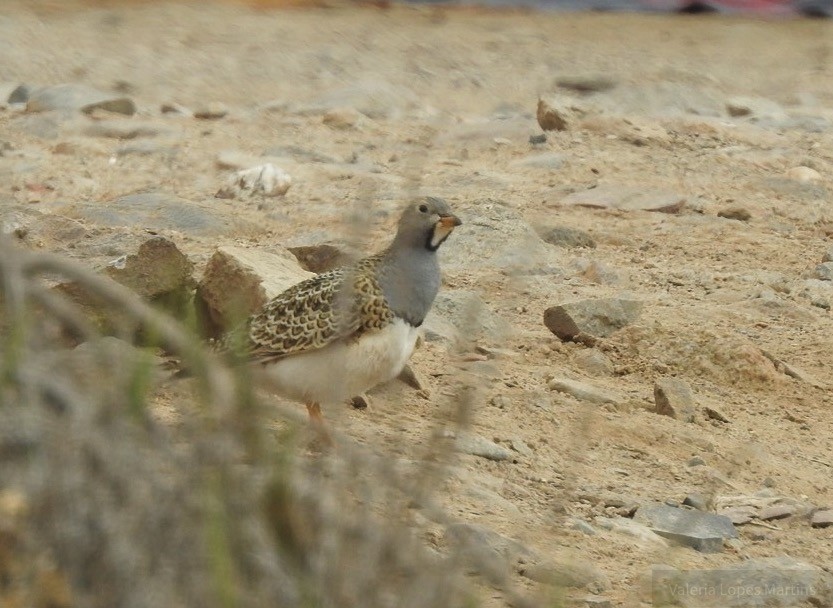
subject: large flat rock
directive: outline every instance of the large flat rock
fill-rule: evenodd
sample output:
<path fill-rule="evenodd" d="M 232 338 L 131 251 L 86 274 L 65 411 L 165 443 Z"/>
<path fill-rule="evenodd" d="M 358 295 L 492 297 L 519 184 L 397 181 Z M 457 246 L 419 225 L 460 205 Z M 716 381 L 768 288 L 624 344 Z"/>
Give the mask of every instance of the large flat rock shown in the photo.
<path fill-rule="evenodd" d="M 582 335 L 597 338 L 605 337 L 637 320 L 641 313 L 643 303 L 637 300 L 621 298 L 606 298 L 567 302 L 547 308 L 544 314 L 544 324 L 557 336 L 564 341 L 570 341 Z"/>
<path fill-rule="evenodd" d="M 207 316 L 207 333 L 211 334 L 228 329 L 236 323 L 260 309 L 265 303 L 293 285 L 316 275 L 303 269 L 293 255 L 286 250 L 280 254 L 254 249 L 249 249 L 233 246 L 219 247 L 210 259 L 198 287 L 198 306 Z"/>
<path fill-rule="evenodd" d="M 72 215 L 96 224 L 117 227 L 128 226 L 158 230 L 173 230 L 192 235 L 215 235 L 227 233 L 236 228 L 249 228 L 253 226 L 239 220 L 229 221 L 228 216 L 208 206 L 184 199 L 171 194 L 155 192 L 128 195 L 105 203 L 94 203 L 81 202 L 64 206 L 57 212 L 66 211 L 68 215 Z"/>
<path fill-rule="evenodd" d="M 737 532 L 729 518 L 724 516 L 705 513 L 694 510 L 684 509 L 662 504 L 653 504 L 640 507 L 634 515 L 634 520 L 646 525 L 657 534 L 675 542 L 705 553 L 717 553 L 722 551 L 724 539 L 737 538 Z"/>

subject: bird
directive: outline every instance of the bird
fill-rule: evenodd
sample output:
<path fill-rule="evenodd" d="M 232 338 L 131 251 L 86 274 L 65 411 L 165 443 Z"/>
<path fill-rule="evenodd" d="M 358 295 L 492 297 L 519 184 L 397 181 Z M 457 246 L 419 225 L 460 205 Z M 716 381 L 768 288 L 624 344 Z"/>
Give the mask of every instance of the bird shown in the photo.
<path fill-rule="evenodd" d="M 441 284 L 441 274 L 437 251 L 455 229 L 462 224 L 445 200 L 435 197 L 423 197 L 409 202 L 401 213 L 395 235 L 387 249 L 351 264 L 325 272 L 293 285 L 269 301 L 225 342 L 236 342 L 236 355 L 262 368 L 267 384 L 282 396 L 305 404 L 311 421 L 327 442 L 331 442 L 325 428 L 321 405 L 341 402 L 394 378 L 401 372 L 414 351 L 420 328 L 432 306 Z"/>

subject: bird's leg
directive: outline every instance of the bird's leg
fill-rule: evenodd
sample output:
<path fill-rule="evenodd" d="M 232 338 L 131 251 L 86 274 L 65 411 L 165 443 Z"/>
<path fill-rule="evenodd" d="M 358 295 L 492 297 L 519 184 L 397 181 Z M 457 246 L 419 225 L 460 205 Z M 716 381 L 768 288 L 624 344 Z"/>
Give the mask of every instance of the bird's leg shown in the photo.
<path fill-rule="evenodd" d="M 309 415 L 310 421 L 324 443 L 329 446 L 334 444 L 327 430 L 321 411 L 320 404 L 316 402 L 308 402 L 306 405 Z"/>

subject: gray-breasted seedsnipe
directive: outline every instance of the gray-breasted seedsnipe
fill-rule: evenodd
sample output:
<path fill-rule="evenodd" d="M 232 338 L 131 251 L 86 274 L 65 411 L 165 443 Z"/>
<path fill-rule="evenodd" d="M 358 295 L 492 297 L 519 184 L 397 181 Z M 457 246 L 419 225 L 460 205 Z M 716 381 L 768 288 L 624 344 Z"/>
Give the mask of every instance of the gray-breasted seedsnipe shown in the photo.
<path fill-rule="evenodd" d="M 414 350 L 419 329 L 431 307 L 442 281 L 436 251 L 460 222 L 443 199 L 427 197 L 408 204 L 401 216 L 395 236 L 388 249 L 350 265 L 323 273 L 293 286 L 270 301 L 248 321 L 243 342 L 243 355 L 251 361 L 262 364 L 270 384 L 284 396 L 305 403 L 312 420 L 320 425 L 322 421 L 320 404 L 340 402 L 398 376 Z"/>

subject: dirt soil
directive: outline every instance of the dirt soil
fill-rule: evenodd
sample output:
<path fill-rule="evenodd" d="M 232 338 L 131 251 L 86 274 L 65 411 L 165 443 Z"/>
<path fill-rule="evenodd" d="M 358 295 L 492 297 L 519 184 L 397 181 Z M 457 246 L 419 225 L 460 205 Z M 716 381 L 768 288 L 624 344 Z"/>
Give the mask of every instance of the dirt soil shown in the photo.
<path fill-rule="evenodd" d="M 370 209 L 357 241 L 362 250 L 376 250 L 388 240 L 399 204 L 416 191 L 445 197 L 465 222 L 442 249 L 445 293 L 467 293 L 482 305 L 474 344 L 430 339 L 413 355 L 413 367 L 428 383 L 429 398 L 398 382 L 375 390 L 371 411 L 329 408 L 330 423 L 361 443 L 405 460 L 423 459 L 435 429 L 453 405 L 462 376 L 475 379 L 473 432 L 507 447 L 516 445 L 514 462 L 459 454 L 441 494 L 452 515 L 519 540 L 541 557 L 582 560 L 600 568 L 611 586 L 589 586 L 618 606 L 645 605 L 652 564 L 701 570 L 738 564 L 747 559 L 786 555 L 823 567 L 833 566 L 832 528 L 811 528 L 806 512 L 833 504 L 833 317 L 833 269 L 819 268 L 833 233 L 833 23 L 807 20 L 767 21 L 720 17 L 465 11 L 426 7 L 361 8 L 347 5 L 271 11 L 224 5 L 147 4 L 86 8 L 5 0 L 0 9 L 0 81 L 42 85 L 78 82 L 135 99 L 139 115 L 125 120 L 103 113 L 69 118 L 0 110 L 0 202 L 79 219 L 88 231 L 96 228 L 79 205 L 102 207 L 128 193 L 163 192 L 203 205 L 227 227 L 213 233 L 166 230 L 149 221 L 123 227 L 138 234 L 149 228 L 170 236 L 200 269 L 217 245 L 234 244 L 273 250 L 285 246 L 356 238 L 354 214 Z M 797 501 L 805 509 L 786 519 L 738 527 L 741 538 L 714 555 L 674 546 L 660 547 L 598 526 L 595 517 L 628 513 L 630 503 L 677 501 L 697 491 L 716 503 L 726 497 L 760 494 Z M 645 303 L 639 320 L 590 346 L 559 341 L 542 323 L 544 309 L 569 300 L 622 296 Z M 294 178 L 285 198 L 214 198 L 232 170 L 217 162 L 219 156 L 274 160 Z M 654 413 L 654 382 L 674 376 L 690 384 L 697 407 L 694 423 Z M 628 191 L 649 202 L 670 194 L 687 202 L 677 213 L 571 205 L 572 196 L 593 189 L 613 199 Z M 584 381 L 615 395 L 609 404 L 591 404 L 547 388 L 551 377 Z M 548 132 L 546 143 L 533 145 L 538 97 L 551 100 L 567 118 L 567 130 Z M 593 238 L 596 248 L 567 248 L 529 239 L 553 226 L 579 229 Z M 114 120 L 145 125 L 147 132 L 129 140 L 96 136 L 89 125 Z M 160 112 L 163 103 L 195 109 L 221 103 L 229 112 L 216 120 Z M 47 237 L 32 244 L 84 258 L 84 249 Z M 604 90 L 583 93 L 557 84 L 565 78 L 589 79 Z M 505 605 L 502 591 L 483 585 L 482 606 Z M 541 584 L 515 574 L 515 583 L 532 594 L 545 593 Z M 175 421 L 176 394 L 160 397 L 160 407 Z M 594 536 L 574 528 L 576 517 L 597 528 Z M 706 416 L 706 406 L 721 411 L 728 423 Z"/>

